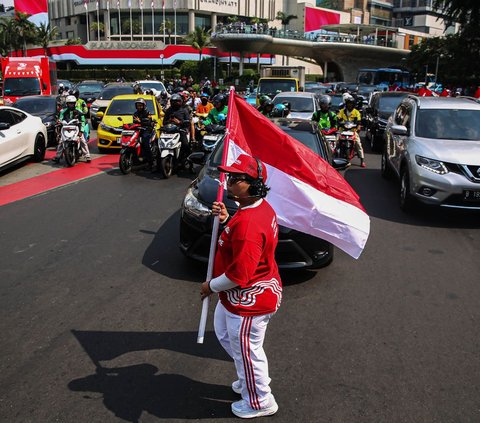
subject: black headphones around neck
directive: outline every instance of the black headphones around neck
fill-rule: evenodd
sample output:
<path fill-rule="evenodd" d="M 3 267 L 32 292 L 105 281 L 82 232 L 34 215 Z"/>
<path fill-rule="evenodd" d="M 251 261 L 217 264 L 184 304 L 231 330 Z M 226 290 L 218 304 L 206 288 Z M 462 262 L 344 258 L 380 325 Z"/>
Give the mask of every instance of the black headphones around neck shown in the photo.
<path fill-rule="evenodd" d="M 269 189 L 265 184 L 263 178 L 262 169 L 262 165 L 259 159 L 255 158 L 257 165 L 257 169 L 258 177 L 252 181 L 248 189 L 249 194 L 252 196 L 262 198 L 266 197 L 267 193 L 268 193 Z"/>

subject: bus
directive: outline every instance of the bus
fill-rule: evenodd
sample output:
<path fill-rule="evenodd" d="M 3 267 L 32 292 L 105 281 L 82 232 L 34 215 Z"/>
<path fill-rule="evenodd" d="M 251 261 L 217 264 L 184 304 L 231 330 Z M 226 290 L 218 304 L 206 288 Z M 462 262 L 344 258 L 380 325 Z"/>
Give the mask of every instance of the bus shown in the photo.
<path fill-rule="evenodd" d="M 357 83 L 359 84 L 376 86 L 380 90 L 388 90 L 389 87 L 393 85 L 406 88 L 410 86 L 410 72 L 401 69 L 393 68 L 361 68 L 357 74 Z"/>

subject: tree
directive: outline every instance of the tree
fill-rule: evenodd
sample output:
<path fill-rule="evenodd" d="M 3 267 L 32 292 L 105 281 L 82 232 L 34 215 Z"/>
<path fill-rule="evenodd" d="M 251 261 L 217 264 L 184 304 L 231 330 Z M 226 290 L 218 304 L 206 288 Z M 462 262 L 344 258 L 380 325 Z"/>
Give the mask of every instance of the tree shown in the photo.
<path fill-rule="evenodd" d="M 174 22 L 168 19 L 166 19 L 165 22 L 160 25 L 159 30 L 160 33 L 163 34 L 164 30 L 168 37 L 168 44 L 172 44 L 171 39 L 172 34 L 175 30 L 175 26 Z"/>
<path fill-rule="evenodd" d="M 132 23 L 132 29 L 133 29 L 132 33 L 135 34 L 140 34 L 141 32 L 141 24 L 139 20 L 133 18 Z M 125 35 L 130 34 L 130 20 L 124 20 L 122 23 L 122 34 Z"/>
<path fill-rule="evenodd" d="M 52 27 L 48 24 L 42 22 L 38 28 L 37 26 L 37 42 L 41 45 L 45 52 L 45 56 L 48 56 L 48 44 L 58 36 L 59 32 L 58 28 L 56 26 Z"/>
<path fill-rule="evenodd" d="M 196 26 L 194 31 L 188 34 L 185 38 L 185 42 L 190 45 L 195 49 L 199 51 L 199 60 L 202 61 L 202 52 L 203 48 L 204 48 L 210 44 L 210 37 L 211 29 L 206 31 L 203 27 Z"/>
<path fill-rule="evenodd" d="M 90 26 L 90 30 L 97 34 L 97 38 L 99 31 L 103 36 L 105 28 L 105 27 L 104 23 L 94 21 Z M 133 26 L 133 27 L 135 31 L 135 26 Z M 99 40 L 100 39 L 96 40 L 99 41 Z"/>
<path fill-rule="evenodd" d="M 284 12 L 278 11 L 275 19 L 278 20 L 280 20 L 283 27 L 284 31 L 286 31 L 286 28 L 289 24 L 291 20 L 299 18 L 295 15 L 286 15 Z"/>
<path fill-rule="evenodd" d="M 20 39 L 22 47 L 22 55 L 24 56 L 26 53 L 26 44 L 35 42 L 37 37 L 36 26 L 30 21 L 28 19 L 31 15 L 16 11 L 15 18 L 13 19 L 15 22 L 15 29 Z"/>
<path fill-rule="evenodd" d="M 434 7 L 438 8 L 441 12 L 442 16 L 451 22 L 458 22 L 464 28 L 473 26 L 479 29 L 480 21 L 480 2 L 477 0 L 435 0 Z"/>

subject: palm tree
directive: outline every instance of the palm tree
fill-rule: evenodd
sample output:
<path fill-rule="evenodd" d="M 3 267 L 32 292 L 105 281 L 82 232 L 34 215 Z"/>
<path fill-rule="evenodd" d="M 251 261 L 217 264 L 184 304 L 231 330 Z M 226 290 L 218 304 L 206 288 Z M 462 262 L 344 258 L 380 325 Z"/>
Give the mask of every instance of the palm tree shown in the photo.
<path fill-rule="evenodd" d="M 37 42 L 41 45 L 45 52 L 45 56 L 48 56 L 48 44 L 58 36 L 59 32 L 58 28 L 56 26 L 52 27 L 48 24 L 42 22 L 37 29 Z"/>
<path fill-rule="evenodd" d="M 22 54 L 24 56 L 26 52 L 26 45 L 28 41 L 28 43 L 35 42 L 36 36 L 36 28 L 34 24 L 30 21 L 28 19 L 31 15 L 17 11 L 14 19 L 15 23 L 15 29 L 20 38 L 23 47 Z"/>
<path fill-rule="evenodd" d="M 165 33 L 167 34 L 168 38 L 168 44 L 172 44 L 171 40 L 171 36 L 175 29 L 175 25 L 174 22 L 168 19 L 166 19 L 165 22 L 160 25 L 159 30 L 160 33 L 163 34 L 165 28 Z"/>
<path fill-rule="evenodd" d="M 0 20 L 0 47 L 2 55 L 9 55 L 13 51 L 17 51 L 21 49 L 21 42 L 18 32 L 17 34 L 16 23 L 14 19 L 8 19 L 4 18 Z"/>
<path fill-rule="evenodd" d="M 105 27 L 104 23 L 100 22 L 93 22 L 90 27 L 91 31 L 92 31 L 97 34 L 100 32 L 103 36 Z M 96 40 L 99 41 L 99 40 L 100 39 Z M 97 36 L 98 38 L 98 35 Z"/>
<path fill-rule="evenodd" d="M 206 31 L 203 27 L 196 26 L 194 31 L 188 34 L 185 38 L 186 43 L 190 45 L 195 49 L 199 51 L 199 60 L 202 60 L 202 49 L 210 44 L 210 37 L 211 29 Z"/>
<path fill-rule="evenodd" d="M 284 12 L 278 11 L 276 16 L 275 18 L 276 20 L 280 20 L 283 27 L 284 33 L 286 30 L 286 28 L 289 24 L 291 20 L 299 18 L 295 15 L 286 15 Z"/>

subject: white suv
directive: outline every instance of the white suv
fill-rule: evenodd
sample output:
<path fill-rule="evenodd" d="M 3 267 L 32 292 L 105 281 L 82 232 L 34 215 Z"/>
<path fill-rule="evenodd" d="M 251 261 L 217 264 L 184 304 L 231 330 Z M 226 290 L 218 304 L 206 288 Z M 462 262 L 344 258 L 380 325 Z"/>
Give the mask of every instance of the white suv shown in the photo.
<path fill-rule="evenodd" d="M 399 202 L 402 209 L 406 211 L 412 207 L 416 201 L 444 207 L 480 210 L 480 104 L 473 99 L 464 98 L 422 97 L 411 95 L 403 100 L 388 120 L 381 164 L 381 172 L 384 177 L 396 176 L 400 181 Z"/>

